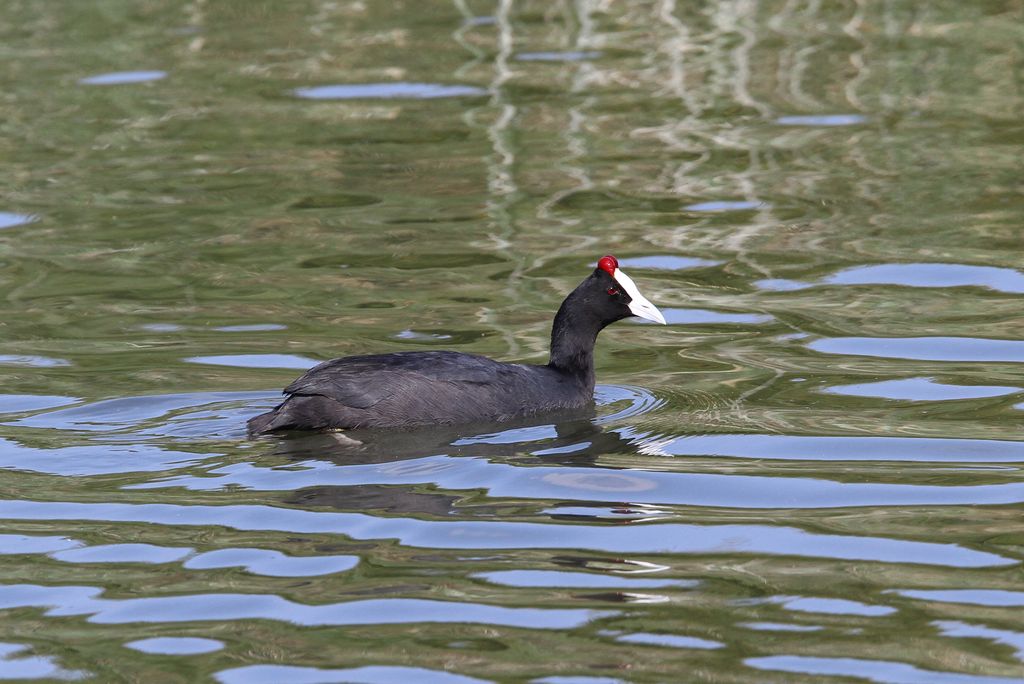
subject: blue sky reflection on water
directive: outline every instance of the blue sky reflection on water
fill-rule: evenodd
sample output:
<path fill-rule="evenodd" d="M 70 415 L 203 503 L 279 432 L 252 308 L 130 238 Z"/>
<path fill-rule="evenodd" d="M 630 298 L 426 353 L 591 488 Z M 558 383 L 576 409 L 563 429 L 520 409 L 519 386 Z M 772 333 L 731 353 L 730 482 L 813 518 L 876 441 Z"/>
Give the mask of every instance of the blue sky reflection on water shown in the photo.
<path fill-rule="evenodd" d="M 386 82 L 382 83 L 346 84 L 319 86 L 295 89 L 295 95 L 301 98 L 320 100 L 371 99 L 426 99 L 485 95 L 486 91 L 480 88 L 462 85 L 450 85 L 426 83 L 399 83 Z"/>
<path fill-rule="evenodd" d="M 552 629 L 569 629 L 609 614 L 585 609 L 520 609 L 437 601 L 402 599 L 372 599 L 332 604 L 305 605 L 293 602 L 276 595 L 240 594 L 207 594 L 129 599 L 103 598 L 101 588 L 85 586 L 64 586 L 55 591 L 52 587 L 27 584 L 0 585 L 0 608 L 35 607 L 45 608 L 48 616 L 86 615 L 89 622 L 100 624 L 193 622 L 198 621 L 260 619 L 281 620 L 301 625 L 340 625 L 460 622 Z"/>
<path fill-rule="evenodd" d="M 1005 362 L 1019 363 L 1024 362 L 1024 340 L 987 339 L 964 337 L 936 337 L 894 338 L 846 337 L 815 340 L 806 345 L 812 350 L 827 354 L 840 354 L 916 360 L 940 361 Z"/>
<path fill-rule="evenodd" d="M 174 506 L 166 504 L 67 504 L 8 500 L 0 503 L 0 515 L 8 519 L 85 520 L 135 522 L 180 525 L 222 525 L 241 530 L 274 530 L 299 533 L 340 533 L 357 539 L 394 538 L 409 546 L 454 549 L 559 548 L 568 533 L 578 548 L 624 553 L 700 553 L 719 552 L 801 556 L 929 564 L 954 567 L 978 567 L 1017 564 L 1015 560 L 950 544 L 927 543 L 870 537 L 815 534 L 792 528 L 749 525 L 690 525 L 666 524 L 608 528 L 573 525 L 497 522 L 441 522 L 390 520 L 357 513 L 322 513 L 254 506 Z"/>
<path fill-rule="evenodd" d="M 929 378 L 908 378 L 904 379 L 830 387 L 821 390 L 827 393 L 847 396 L 870 397 L 909 401 L 944 401 L 995 397 L 1022 392 L 1024 388 L 1003 386 L 971 386 L 944 384 Z"/>
<path fill-rule="evenodd" d="M 818 280 L 804 281 L 781 279 L 763 279 L 754 284 L 764 289 L 781 291 L 802 289 L 823 285 L 853 286 L 862 285 L 889 285 L 922 288 L 978 287 L 995 291 L 1018 294 L 1024 292 L 1024 273 L 1017 269 L 949 263 L 893 263 L 856 266 L 844 269 Z"/>

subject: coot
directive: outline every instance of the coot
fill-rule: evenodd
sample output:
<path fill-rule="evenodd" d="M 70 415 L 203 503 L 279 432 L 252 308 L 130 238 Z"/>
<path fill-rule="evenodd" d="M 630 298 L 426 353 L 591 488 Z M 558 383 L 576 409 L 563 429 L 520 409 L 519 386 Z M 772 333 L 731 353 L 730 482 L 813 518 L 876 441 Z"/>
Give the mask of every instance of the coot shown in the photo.
<path fill-rule="evenodd" d="M 367 428 L 397 428 L 504 420 L 533 413 L 582 408 L 592 404 L 595 381 L 593 351 L 597 335 L 605 326 L 633 315 L 664 324 L 663 314 L 640 293 L 633 280 L 623 273 L 613 255 L 600 258 L 597 268 L 562 302 L 553 322 L 549 363 L 545 365 L 502 363 L 482 356 L 450 351 L 421 351 L 345 357 L 318 364 L 284 389 L 285 399 L 277 408 L 248 420 L 249 435 L 289 430 L 321 430 Z"/>

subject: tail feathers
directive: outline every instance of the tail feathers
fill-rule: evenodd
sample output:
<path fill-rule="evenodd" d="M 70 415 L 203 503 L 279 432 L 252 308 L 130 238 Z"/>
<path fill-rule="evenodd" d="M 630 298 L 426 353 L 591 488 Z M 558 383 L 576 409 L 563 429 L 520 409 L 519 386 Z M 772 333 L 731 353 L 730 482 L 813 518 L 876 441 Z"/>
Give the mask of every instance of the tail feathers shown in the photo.
<path fill-rule="evenodd" d="M 275 420 L 279 417 L 276 409 L 269 412 L 255 416 L 247 421 L 247 425 L 248 433 L 250 437 L 268 433 L 280 428 L 274 426 Z"/>
<path fill-rule="evenodd" d="M 247 424 L 249 437 L 287 430 L 320 430 L 345 427 L 339 414 L 340 404 L 323 396 L 313 396 L 291 395 L 280 405 L 269 412 L 252 417 Z"/>

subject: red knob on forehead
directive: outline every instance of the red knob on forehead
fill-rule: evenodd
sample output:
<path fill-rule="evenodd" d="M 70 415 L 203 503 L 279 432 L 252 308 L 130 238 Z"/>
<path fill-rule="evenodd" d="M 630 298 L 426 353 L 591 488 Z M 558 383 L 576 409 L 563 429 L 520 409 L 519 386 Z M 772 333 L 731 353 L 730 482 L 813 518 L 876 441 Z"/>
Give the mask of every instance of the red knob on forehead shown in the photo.
<path fill-rule="evenodd" d="M 598 267 L 614 277 L 615 270 L 618 269 L 618 261 L 614 256 L 608 255 L 601 258 L 598 263 Z"/>

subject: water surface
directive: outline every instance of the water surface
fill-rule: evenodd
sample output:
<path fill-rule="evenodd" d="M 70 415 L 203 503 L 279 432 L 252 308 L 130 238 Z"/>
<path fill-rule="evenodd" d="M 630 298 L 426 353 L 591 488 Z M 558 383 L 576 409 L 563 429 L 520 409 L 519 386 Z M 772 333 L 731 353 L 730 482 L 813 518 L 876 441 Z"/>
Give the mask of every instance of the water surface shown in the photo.
<path fill-rule="evenodd" d="M 234 682 L 1011 682 L 1024 680 L 1022 360 L 1021 48 L 1024 23 L 1019 2 L 795 3 L 568 2 L 260 3 L 229 0 L 207 3 L 10 3 L 5 7 L 4 196 L 0 211 L 0 376 L 0 677 L 99 681 Z M 515 361 L 544 362 L 551 317 L 565 294 L 610 252 L 668 317 L 669 326 L 619 324 L 601 334 L 595 413 L 406 432 L 246 440 L 244 420 L 276 404 L 280 388 L 317 362 L 347 354 L 445 347 Z"/>

